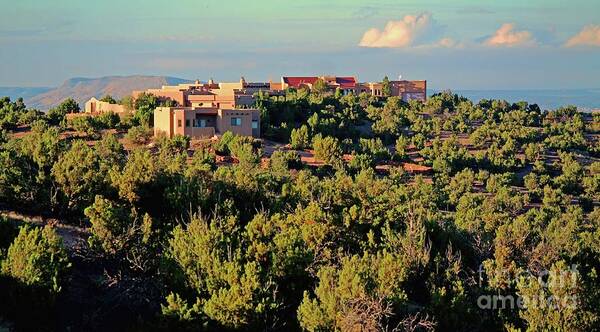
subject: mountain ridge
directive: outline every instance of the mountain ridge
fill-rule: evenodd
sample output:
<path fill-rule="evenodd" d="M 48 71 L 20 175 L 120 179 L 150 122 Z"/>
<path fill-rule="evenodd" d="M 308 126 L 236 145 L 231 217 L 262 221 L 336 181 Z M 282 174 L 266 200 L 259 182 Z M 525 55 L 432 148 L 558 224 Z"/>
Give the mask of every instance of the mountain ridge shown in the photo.
<path fill-rule="evenodd" d="M 173 85 L 190 82 L 191 80 L 167 76 L 133 75 L 128 76 L 107 76 L 95 78 L 81 77 L 74 77 L 66 80 L 58 87 L 52 88 L 0 88 L 0 94 L 4 91 L 8 91 L 11 98 L 23 97 L 26 105 L 32 108 L 36 108 L 42 110 L 47 110 L 59 104 L 66 98 L 72 98 L 78 102 L 82 108 L 84 103 L 92 97 L 98 98 L 108 94 L 118 99 L 130 94 L 134 90 L 143 90 L 151 88 L 158 88 L 164 85 Z M 39 93 L 34 92 L 38 89 Z"/>

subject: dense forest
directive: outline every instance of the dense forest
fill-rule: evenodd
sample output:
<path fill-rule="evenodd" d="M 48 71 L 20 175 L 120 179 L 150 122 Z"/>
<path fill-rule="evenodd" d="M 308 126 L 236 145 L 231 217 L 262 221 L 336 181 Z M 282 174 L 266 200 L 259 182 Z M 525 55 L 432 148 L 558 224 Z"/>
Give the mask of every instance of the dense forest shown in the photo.
<path fill-rule="evenodd" d="M 161 102 L 146 94 L 131 104 L 137 111 L 134 116 L 68 117 L 80 109 L 72 99 L 45 113 L 27 108 L 22 101 L 0 100 L 0 329 L 46 331 L 168 331 L 585 331 L 600 330 L 600 114 L 581 113 L 574 106 L 547 111 L 533 104 L 484 99 L 476 103 L 446 91 L 423 102 L 321 91 L 298 90 L 280 96 L 256 95 L 256 106 L 261 112 L 262 140 L 225 133 L 219 140 L 196 142 L 184 137 L 152 137 L 152 110 Z M 319 165 L 305 164 L 300 156 L 310 150 Z M 422 165 L 423 172 L 407 171 L 406 164 Z M 267 143 L 277 148 L 267 153 Z"/>

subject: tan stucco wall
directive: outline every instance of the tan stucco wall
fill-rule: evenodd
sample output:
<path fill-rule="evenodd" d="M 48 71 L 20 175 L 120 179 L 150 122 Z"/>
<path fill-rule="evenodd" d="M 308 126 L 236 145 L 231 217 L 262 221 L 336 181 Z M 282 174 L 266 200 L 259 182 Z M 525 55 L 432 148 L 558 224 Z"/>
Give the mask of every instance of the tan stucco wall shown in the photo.
<path fill-rule="evenodd" d="M 219 89 L 215 89 L 212 91 L 220 95 L 231 95 L 233 94 L 233 90 L 241 90 L 244 88 L 242 83 L 241 82 L 237 82 L 229 83 L 221 82 L 223 83 L 219 83 Z"/>
<path fill-rule="evenodd" d="M 227 108 L 235 108 L 236 98 L 232 95 L 223 95 L 205 94 L 202 95 L 189 95 L 188 100 L 189 106 L 194 107 L 204 107 Z"/>
<path fill-rule="evenodd" d="M 249 110 L 239 109 L 227 110 L 219 109 L 218 126 L 218 131 L 221 135 L 227 131 L 230 131 L 236 134 L 246 136 L 253 136 L 252 126 L 253 114 L 254 112 L 258 113 L 258 110 Z M 231 126 L 231 119 L 235 117 L 240 117 L 242 122 L 240 126 Z"/>
<path fill-rule="evenodd" d="M 209 137 L 229 131 L 239 135 L 248 136 L 260 137 L 260 114 L 258 110 L 242 109 L 217 109 L 195 108 L 179 108 L 159 107 L 154 112 L 154 132 L 155 136 L 164 135 L 171 137 L 178 135 L 186 135 L 192 137 Z M 195 120 L 200 118 L 211 119 L 210 123 L 214 126 L 200 127 L 194 127 Z M 231 126 L 231 119 L 235 117 L 241 118 L 241 126 Z M 252 120 L 257 120 L 258 129 L 252 129 Z"/>
<path fill-rule="evenodd" d="M 87 113 L 101 114 L 111 112 L 118 114 L 121 113 L 130 112 L 124 105 L 116 104 L 111 104 L 107 102 L 100 101 L 95 98 L 92 98 L 86 102 L 84 106 L 84 112 Z"/>
<path fill-rule="evenodd" d="M 162 134 L 166 135 L 168 137 L 173 137 L 174 133 L 173 131 L 172 114 L 171 109 L 166 107 L 157 108 L 154 112 L 154 135 L 158 136 Z"/>

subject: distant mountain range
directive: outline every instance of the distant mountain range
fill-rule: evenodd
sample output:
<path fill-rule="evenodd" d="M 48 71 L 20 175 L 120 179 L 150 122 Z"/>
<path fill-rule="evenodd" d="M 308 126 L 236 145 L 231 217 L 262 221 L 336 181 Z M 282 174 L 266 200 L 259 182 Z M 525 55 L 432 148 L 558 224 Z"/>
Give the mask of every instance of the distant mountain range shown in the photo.
<path fill-rule="evenodd" d="M 42 94 L 49 91 L 54 88 L 48 87 L 0 87 L 0 96 L 3 97 L 7 96 L 11 98 L 11 100 L 15 100 L 20 97 L 27 100 L 37 95 Z"/>
<path fill-rule="evenodd" d="M 70 97 L 74 99 L 83 107 L 83 104 L 92 97 L 101 97 L 108 94 L 117 99 L 129 94 L 134 90 L 143 90 L 151 88 L 159 88 L 164 85 L 173 85 L 190 82 L 190 80 L 172 77 L 160 76 L 108 76 L 99 78 L 74 78 L 67 80 L 60 86 L 55 88 L 41 87 L 28 88 L 10 87 L 0 87 L 0 96 L 8 96 L 12 99 L 16 99 L 21 96 L 28 107 L 36 108 L 42 110 L 47 110 L 57 105 L 65 99 Z"/>

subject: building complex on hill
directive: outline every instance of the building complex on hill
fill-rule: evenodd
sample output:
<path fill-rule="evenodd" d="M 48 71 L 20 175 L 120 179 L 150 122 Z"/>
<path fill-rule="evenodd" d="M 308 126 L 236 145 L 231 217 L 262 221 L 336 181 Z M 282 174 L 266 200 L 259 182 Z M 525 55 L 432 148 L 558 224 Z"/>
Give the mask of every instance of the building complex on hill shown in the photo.
<path fill-rule="evenodd" d="M 150 89 L 143 91 L 134 91 L 132 95 L 134 99 L 142 93 L 152 94 L 163 100 L 171 100 L 176 102 L 178 106 L 189 107 L 244 108 L 251 107 L 254 103 L 254 95 L 260 91 L 267 92 L 271 94 L 281 94 L 286 90 L 290 88 L 298 89 L 303 88 L 312 89 L 314 84 L 319 80 L 323 81 L 328 89 L 334 91 L 339 89 L 344 94 L 357 94 L 365 93 L 379 97 L 384 97 L 384 84 L 380 82 L 359 83 L 355 77 L 349 76 L 305 76 L 299 77 L 283 76 L 280 83 L 270 82 L 265 83 L 253 82 L 248 82 L 242 77 L 239 82 L 225 83 L 216 83 L 211 80 L 206 83 L 198 82 L 181 84 L 174 86 L 164 86 L 159 89 Z M 426 101 L 427 82 L 423 80 L 412 81 L 404 80 L 389 81 L 390 91 L 390 96 L 399 96 L 405 101 L 414 100 Z"/>
<path fill-rule="evenodd" d="M 283 95 L 287 89 L 313 89 L 317 81 L 328 90 L 357 95 L 364 93 L 378 97 L 386 97 L 384 82 L 359 83 L 354 76 L 283 76 L 280 82 L 261 83 L 257 82 L 247 82 L 243 77 L 237 82 L 227 82 L 215 83 L 212 79 L 205 83 L 197 81 L 190 83 L 132 92 L 132 98 L 136 100 L 142 93 L 154 95 L 163 102 L 169 101 L 177 106 L 171 107 L 158 107 L 154 113 L 154 135 L 166 135 L 170 137 L 177 135 L 185 135 L 196 138 L 207 138 L 222 134 L 228 130 L 236 134 L 256 137 L 260 137 L 260 115 L 258 110 L 252 109 L 257 92 L 264 92 L 273 95 Z M 405 101 L 415 100 L 426 101 L 427 82 L 423 80 L 415 81 L 399 80 L 389 82 L 388 96 L 396 96 Z M 121 114 L 126 112 L 126 107 L 119 105 L 106 103 L 93 98 L 85 104 L 85 112 L 91 114 L 110 112 Z"/>

